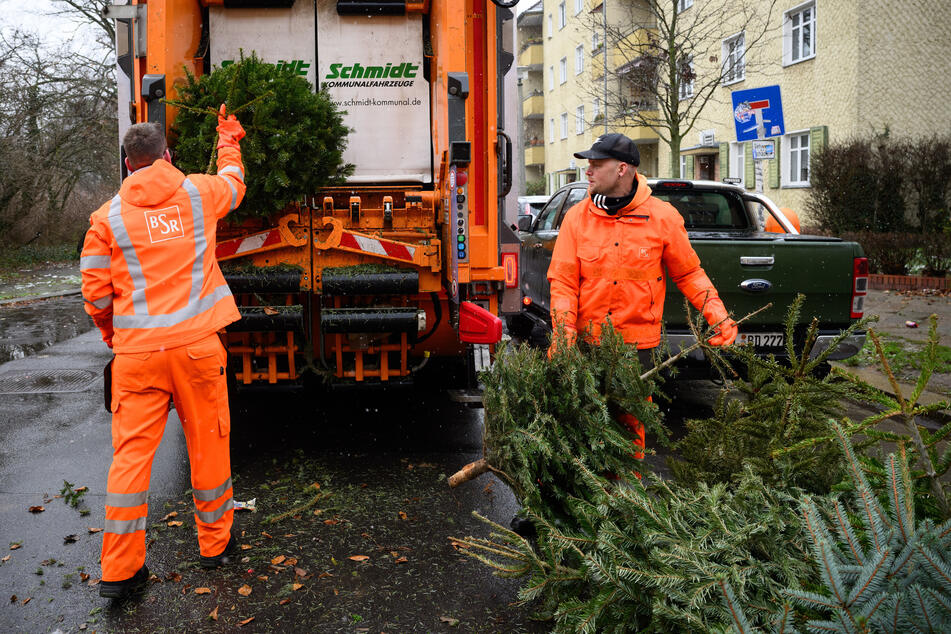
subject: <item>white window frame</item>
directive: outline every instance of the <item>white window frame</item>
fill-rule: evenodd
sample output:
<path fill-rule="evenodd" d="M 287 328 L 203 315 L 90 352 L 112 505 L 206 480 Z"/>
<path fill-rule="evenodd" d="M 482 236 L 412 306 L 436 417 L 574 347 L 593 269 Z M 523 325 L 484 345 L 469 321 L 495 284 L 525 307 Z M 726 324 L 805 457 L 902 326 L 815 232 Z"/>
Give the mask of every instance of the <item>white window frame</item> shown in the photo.
<path fill-rule="evenodd" d="M 560 127 L 561 139 L 567 139 L 568 135 L 568 112 L 563 112 L 560 116 Z"/>
<path fill-rule="evenodd" d="M 780 162 L 780 169 L 782 176 L 781 182 L 783 187 L 810 187 L 810 130 L 801 130 L 786 134 L 782 138 L 782 158 Z M 803 163 L 805 163 L 806 179 L 801 179 Z"/>
<path fill-rule="evenodd" d="M 559 30 L 563 29 L 566 25 L 567 21 L 567 12 L 565 2 L 564 0 L 558 5 L 559 26 Z"/>
<path fill-rule="evenodd" d="M 681 154 L 680 159 L 680 174 L 679 179 L 687 179 L 686 172 L 686 156 Z"/>
<path fill-rule="evenodd" d="M 559 62 L 559 84 L 565 84 L 567 81 L 567 58 L 563 57 Z"/>
<path fill-rule="evenodd" d="M 584 4 L 584 0 L 575 0 L 574 10 L 574 14 L 577 15 L 583 10 Z"/>
<path fill-rule="evenodd" d="M 679 97 L 681 100 L 693 98 L 694 94 L 694 87 L 695 79 L 685 83 L 681 78 L 679 86 Z M 691 69 L 695 71 L 692 57 L 688 63 Z"/>
<path fill-rule="evenodd" d="M 693 4 L 693 0 L 678 0 L 677 4 L 678 12 L 682 12 L 685 10 L 690 8 Z"/>
<path fill-rule="evenodd" d="M 549 71 L 549 90 L 552 91 L 554 90 L 555 82 L 554 84 L 555 79 L 554 66 L 550 66 Z"/>
<path fill-rule="evenodd" d="M 593 101 L 593 111 L 592 116 L 594 121 L 601 113 L 601 103 L 600 98 L 595 98 Z"/>
<path fill-rule="evenodd" d="M 593 29 L 592 34 L 592 52 L 597 52 L 601 47 L 600 39 L 601 35 L 599 31 Z"/>
<path fill-rule="evenodd" d="M 575 49 L 575 74 L 577 75 L 582 73 L 584 69 L 584 57 L 585 57 L 583 45 L 579 44 Z"/>
<path fill-rule="evenodd" d="M 730 178 L 739 178 L 741 185 L 745 187 L 745 144 L 742 142 L 730 142 L 729 147 L 729 174 Z"/>
<path fill-rule="evenodd" d="M 554 118 L 550 118 L 549 131 L 549 142 L 554 144 L 555 140 L 555 122 Z"/>
<path fill-rule="evenodd" d="M 740 32 L 723 40 L 722 45 L 723 73 L 723 78 L 722 85 L 726 86 L 743 81 L 745 78 L 745 31 Z"/>
<path fill-rule="evenodd" d="M 554 37 L 553 36 L 553 18 L 552 14 L 548 14 L 547 19 L 548 32 L 547 34 L 548 38 Z"/>
<path fill-rule="evenodd" d="M 816 0 L 811 0 L 787 11 L 783 15 L 783 65 L 787 66 L 815 58 L 817 41 L 816 32 L 817 21 L 816 16 Z M 810 39 L 810 51 L 804 55 L 802 51 L 803 46 L 804 34 L 808 29 Z M 804 19 L 808 11 L 808 22 Z"/>
<path fill-rule="evenodd" d="M 576 107 L 575 120 L 576 118 L 576 134 L 579 135 L 584 133 L 585 129 L 584 108 L 584 105 L 582 104 Z"/>

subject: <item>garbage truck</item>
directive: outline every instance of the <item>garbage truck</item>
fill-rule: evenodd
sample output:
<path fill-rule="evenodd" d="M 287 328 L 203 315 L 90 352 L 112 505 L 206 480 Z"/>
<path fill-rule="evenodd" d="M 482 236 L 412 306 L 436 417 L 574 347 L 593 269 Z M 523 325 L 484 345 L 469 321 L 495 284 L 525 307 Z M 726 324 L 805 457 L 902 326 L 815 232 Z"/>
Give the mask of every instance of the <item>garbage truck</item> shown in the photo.
<path fill-rule="evenodd" d="M 472 377 L 489 364 L 502 332 L 500 317 L 519 312 L 518 239 L 503 218 L 503 203 L 512 181 L 512 143 L 504 124 L 504 76 L 512 66 L 510 1 L 492 0 L 134 0 L 108 7 L 105 15 L 116 20 L 120 137 L 133 122 L 155 122 L 170 130 L 177 110 L 172 105 L 188 73 L 198 76 L 254 53 L 264 61 L 293 69 L 316 90 L 324 90 L 343 112 L 350 131 L 344 161 L 355 166 L 344 184 L 316 191 L 259 221 L 221 221 L 215 252 L 243 317 L 224 333 L 232 380 L 239 386 L 298 386 L 314 375 L 337 387 L 385 386 L 411 383 L 432 360 L 460 368 L 456 394 L 464 401 L 479 398 Z"/>

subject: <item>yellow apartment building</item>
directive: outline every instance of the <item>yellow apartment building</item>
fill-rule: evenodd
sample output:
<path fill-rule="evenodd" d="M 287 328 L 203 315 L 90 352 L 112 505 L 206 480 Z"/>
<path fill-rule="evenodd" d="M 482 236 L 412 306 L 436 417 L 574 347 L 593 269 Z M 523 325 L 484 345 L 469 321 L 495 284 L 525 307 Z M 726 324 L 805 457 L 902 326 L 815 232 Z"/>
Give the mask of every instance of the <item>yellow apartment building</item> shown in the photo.
<path fill-rule="evenodd" d="M 695 85 L 699 86 L 712 77 L 724 76 L 681 144 L 680 163 L 683 178 L 739 178 L 749 190 L 755 187 L 751 143 L 736 143 L 732 101 L 732 91 L 779 85 L 782 97 L 785 133 L 775 138 L 775 158 L 764 162 L 763 191 L 782 206 L 796 209 L 804 219 L 809 190 L 810 155 L 823 145 L 886 130 L 896 137 L 922 137 L 951 133 L 951 2 L 863 0 L 776 0 L 676 0 L 680 20 L 717 25 L 694 50 Z M 573 160 L 572 153 L 588 146 L 604 131 L 624 132 L 640 143 L 641 172 L 649 176 L 670 177 L 670 149 L 648 128 L 618 128 L 611 103 L 595 98 L 607 64 L 609 81 L 615 81 L 621 60 L 611 49 L 604 60 L 605 38 L 596 28 L 604 15 L 613 26 L 634 16 L 644 0 L 573 0 L 543 0 L 534 7 L 534 46 L 541 42 L 541 54 L 535 53 L 531 93 L 532 135 L 538 138 L 538 121 L 543 121 L 544 154 L 534 173 L 544 171 L 548 192 L 583 175 L 584 161 Z M 741 6 L 757 15 L 764 26 L 748 33 Z M 682 87 L 686 99 L 694 99 L 688 85 Z"/>

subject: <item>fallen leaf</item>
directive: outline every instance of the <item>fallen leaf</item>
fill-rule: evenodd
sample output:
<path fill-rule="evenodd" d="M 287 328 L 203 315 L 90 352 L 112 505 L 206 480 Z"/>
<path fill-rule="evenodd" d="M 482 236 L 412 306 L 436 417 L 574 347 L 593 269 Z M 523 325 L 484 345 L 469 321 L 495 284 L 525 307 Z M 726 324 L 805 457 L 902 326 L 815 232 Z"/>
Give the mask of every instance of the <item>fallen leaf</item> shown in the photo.
<path fill-rule="evenodd" d="M 100 527 L 88 527 L 87 529 L 90 534 L 98 533 L 103 531 L 104 529 Z"/>
<path fill-rule="evenodd" d="M 209 613 L 208 617 L 212 620 L 217 621 L 218 619 L 218 606 L 217 606 Z"/>
<path fill-rule="evenodd" d="M 271 560 L 271 564 L 276 565 L 280 565 L 286 558 L 286 556 L 282 555 L 280 555 L 275 557 Z"/>
<path fill-rule="evenodd" d="M 22 601 L 22 605 L 26 605 L 28 603 L 32 600 L 32 597 L 28 597 Z"/>
<path fill-rule="evenodd" d="M 252 593 L 252 589 L 249 585 L 245 584 L 245 585 L 241 586 L 237 591 L 239 595 L 244 596 L 248 596 Z"/>
<path fill-rule="evenodd" d="M 357 555 L 353 556 L 350 556 L 349 559 L 360 562 L 365 561 L 369 559 L 369 557 L 364 555 Z"/>
<path fill-rule="evenodd" d="M 361 483 L 361 488 L 367 488 L 368 486 L 368 484 L 366 483 Z"/>
<path fill-rule="evenodd" d="M 77 539 L 77 537 L 75 534 L 71 534 L 64 537 L 64 544 L 69 544 L 76 543 Z"/>
<path fill-rule="evenodd" d="M 96 578 L 94 579 L 90 579 L 87 583 L 88 586 L 95 586 L 99 584 L 101 580 L 100 578 Z"/>
<path fill-rule="evenodd" d="M 290 602 L 290 599 L 288 598 L 284 598 L 286 599 L 282 599 L 279 603 L 279 605 L 285 605 Z"/>
<path fill-rule="evenodd" d="M 249 618 L 239 622 L 239 626 L 243 626 L 246 625 L 251 622 L 255 619 L 255 617 L 251 617 Z"/>
<path fill-rule="evenodd" d="M 339 523 L 339 520 L 335 519 L 328 519 L 323 522 L 326 525 L 335 525 Z"/>
<path fill-rule="evenodd" d="M 11 550 L 15 550 L 21 548 L 22 542 L 11 543 L 9 549 Z"/>
<path fill-rule="evenodd" d="M 177 572 L 171 572 L 166 575 L 166 579 L 175 582 L 179 582 L 183 579 L 182 578 L 181 574 Z"/>
<path fill-rule="evenodd" d="M 296 536 L 296 535 L 292 533 L 288 533 L 283 536 L 286 538 L 292 538 Z M 294 516 L 297 517 L 299 520 L 299 516 Z"/>
<path fill-rule="evenodd" d="M 276 315 L 280 312 L 278 311 L 272 307 L 268 306 L 263 307 L 263 312 L 267 315 Z"/>
<path fill-rule="evenodd" d="M 445 623 L 451 627 L 454 627 L 460 624 L 460 620 L 452 617 L 441 616 L 439 617 L 441 622 Z"/>
<path fill-rule="evenodd" d="M 295 566 L 298 562 L 299 561 L 295 558 L 292 557 L 288 558 L 284 561 L 284 565 L 289 566 Z"/>
<path fill-rule="evenodd" d="M 271 539 L 272 537 L 270 534 L 265 531 L 262 531 L 261 535 L 265 537 L 266 538 Z"/>
<path fill-rule="evenodd" d="M 298 567 L 296 568 L 295 569 L 295 575 L 300 577 L 304 577 L 308 574 L 307 573 L 306 571 Z"/>
<path fill-rule="evenodd" d="M 408 515 L 403 511 L 399 511 L 398 515 L 401 520 L 408 520 Z"/>
<path fill-rule="evenodd" d="M 84 631 L 87 629 L 88 625 L 86 623 L 82 623 L 78 628 L 80 631 Z"/>
<path fill-rule="evenodd" d="M 313 511 L 313 515 L 318 516 L 316 515 L 321 515 L 324 511 L 324 509 L 316 509 Z"/>
<path fill-rule="evenodd" d="M 266 575 L 260 575 L 256 578 L 259 580 L 262 581 L 266 581 L 270 578 Z"/>
<path fill-rule="evenodd" d="M 168 527 L 178 527 L 183 525 L 183 521 L 169 521 L 167 524 Z"/>
<path fill-rule="evenodd" d="M 241 544 L 240 547 L 243 550 L 248 550 L 252 548 L 253 546 L 249 544 Z"/>
<path fill-rule="evenodd" d="M 338 597 L 339 593 L 338 589 L 334 588 L 333 591 L 336 597 L 337 595 Z"/>
<path fill-rule="evenodd" d="M 84 583 L 88 581 L 90 577 L 90 575 L 86 573 L 80 573 L 80 581 Z"/>
<path fill-rule="evenodd" d="M 11 557 L 12 556 L 8 555 L 4 557 L 0 561 L 4 562 L 8 561 Z"/>
<path fill-rule="evenodd" d="M 400 563 L 405 563 L 407 562 L 407 558 L 404 556 L 405 557 L 400 557 L 395 560 L 395 563 L 399 564 Z"/>
<path fill-rule="evenodd" d="M 318 579 L 326 578 L 327 577 L 333 577 L 332 573 L 330 573 L 326 571 L 324 571 L 318 575 Z"/>
<path fill-rule="evenodd" d="M 75 494 L 76 493 L 82 493 L 88 491 L 88 487 L 86 486 L 81 486 L 74 489 Z"/>
<path fill-rule="evenodd" d="M 426 462 L 417 464 L 417 467 L 422 468 L 435 468 L 438 466 L 432 463 L 424 463 Z"/>
<path fill-rule="evenodd" d="M 310 486 L 313 488 L 317 490 L 318 490 L 322 487 L 321 486 L 319 482 L 315 482 Z"/>
<path fill-rule="evenodd" d="M 167 521 L 171 519 L 172 518 L 177 517 L 178 513 L 177 511 L 173 511 L 163 516 L 160 521 Z"/>
<path fill-rule="evenodd" d="M 211 593 L 211 589 L 207 587 L 197 587 L 199 588 L 195 588 L 194 593 L 200 595 L 209 594 Z"/>
<path fill-rule="evenodd" d="M 32 506 L 27 510 L 32 513 L 38 513 L 46 511 L 44 510 L 46 509 L 42 506 Z"/>
<path fill-rule="evenodd" d="M 303 588 L 303 584 L 299 583 L 295 583 L 293 584 L 292 585 L 292 590 L 295 591 L 299 590 L 302 586 Z"/>
<path fill-rule="evenodd" d="M 12 595 L 10 599 L 11 604 L 12 603 L 16 603 L 18 600 L 18 599 L 17 595 Z"/>

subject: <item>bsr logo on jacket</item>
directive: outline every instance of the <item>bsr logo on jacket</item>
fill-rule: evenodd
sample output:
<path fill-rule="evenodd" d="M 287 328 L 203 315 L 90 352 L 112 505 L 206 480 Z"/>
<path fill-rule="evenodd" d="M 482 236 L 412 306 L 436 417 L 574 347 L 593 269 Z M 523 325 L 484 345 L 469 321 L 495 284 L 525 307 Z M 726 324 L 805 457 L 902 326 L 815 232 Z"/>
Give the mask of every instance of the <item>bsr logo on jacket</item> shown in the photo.
<path fill-rule="evenodd" d="M 178 206 L 171 207 L 158 210 L 148 210 L 144 212 L 151 242 L 155 243 L 178 238 L 184 238 L 184 231 Z"/>

